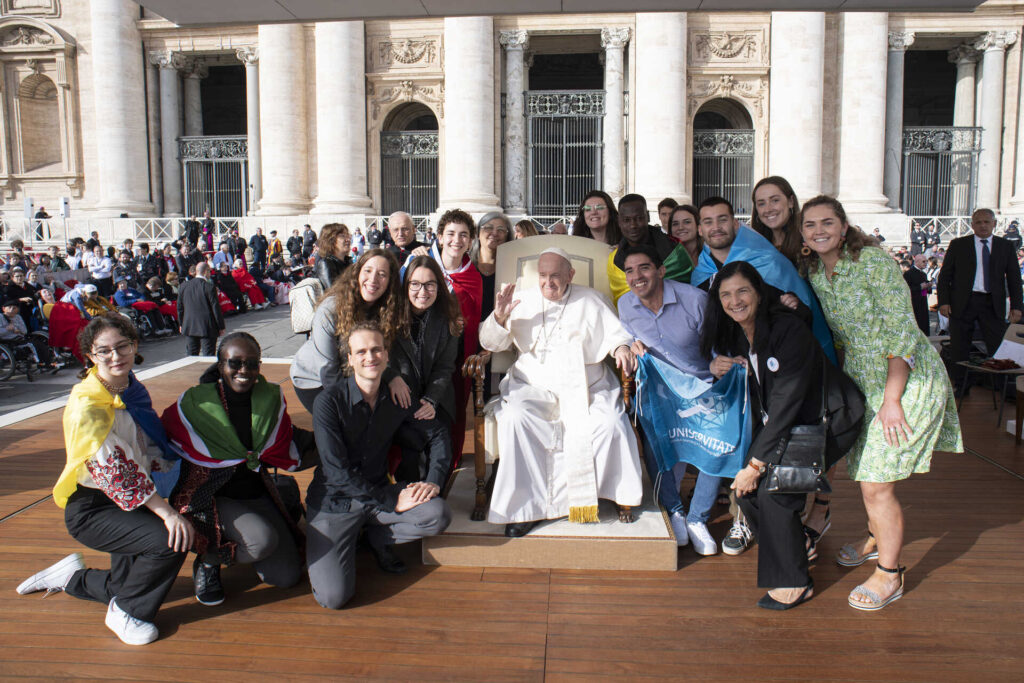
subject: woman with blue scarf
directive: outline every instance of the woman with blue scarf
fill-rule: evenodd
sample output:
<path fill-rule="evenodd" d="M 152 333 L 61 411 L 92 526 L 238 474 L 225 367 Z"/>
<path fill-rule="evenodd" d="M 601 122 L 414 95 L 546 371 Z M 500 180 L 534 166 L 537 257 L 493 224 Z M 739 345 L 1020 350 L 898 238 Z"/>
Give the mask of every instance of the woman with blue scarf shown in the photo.
<path fill-rule="evenodd" d="M 159 634 L 153 621 L 181 567 L 194 537 L 193 527 L 164 497 L 175 484 L 179 456 L 172 450 L 146 389 L 131 372 L 137 360 L 138 332 L 127 318 L 115 313 L 95 316 L 77 337 L 83 355 L 90 362 L 82 381 L 73 388 L 62 418 L 68 461 L 53 490 L 54 502 L 65 511 L 65 521 L 70 535 L 87 547 L 112 554 L 110 570 L 86 569 L 80 552 L 75 553 L 24 581 L 17 589 L 19 594 L 64 591 L 73 596 L 108 604 L 105 623 L 125 644 L 142 645 L 156 640 Z"/>

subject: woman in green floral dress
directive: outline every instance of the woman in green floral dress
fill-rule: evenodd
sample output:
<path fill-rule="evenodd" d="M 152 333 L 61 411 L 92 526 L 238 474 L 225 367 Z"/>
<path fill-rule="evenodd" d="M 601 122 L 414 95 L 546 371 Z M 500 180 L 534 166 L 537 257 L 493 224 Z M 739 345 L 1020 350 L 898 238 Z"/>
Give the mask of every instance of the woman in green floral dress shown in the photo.
<path fill-rule="evenodd" d="M 933 450 L 960 452 L 964 451 L 953 391 L 940 357 L 916 325 L 907 287 L 894 260 L 856 227 L 850 227 L 841 203 L 822 195 L 803 204 L 801 227 L 804 246 L 799 264 L 818 297 L 838 349 L 844 353 L 844 371 L 859 385 L 867 398 L 863 434 L 846 458 L 850 478 L 859 482 L 868 517 L 869 537 L 861 546 L 845 545 L 836 559 L 843 566 L 856 566 L 877 557 L 877 570 L 848 596 L 850 606 L 863 610 L 876 610 L 903 596 L 903 569 L 899 564 L 904 532 L 903 512 L 895 492 L 895 483 L 917 473 L 929 472 Z"/>

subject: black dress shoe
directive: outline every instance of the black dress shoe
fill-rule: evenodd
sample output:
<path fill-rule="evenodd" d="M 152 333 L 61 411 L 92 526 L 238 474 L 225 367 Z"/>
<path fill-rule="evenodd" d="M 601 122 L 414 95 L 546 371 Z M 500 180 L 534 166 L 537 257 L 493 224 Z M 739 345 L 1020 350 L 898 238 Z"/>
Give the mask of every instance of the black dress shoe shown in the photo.
<path fill-rule="evenodd" d="M 781 611 L 793 608 L 809 600 L 813 587 L 813 581 L 810 581 L 799 596 L 794 602 L 788 603 L 780 602 L 771 597 L 770 593 L 766 593 L 757 603 L 758 607 L 771 610 Z"/>
<path fill-rule="evenodd" d="M 517 538 L 525 536 L 532 528 L 539 523 L 536 521 L 527 521 L 529 522 L 513 523 L 507 524 L 505 528 L 504 535 L 510 538 Z"/>
<path fill-rule="evenodd" d="M 375 555 L 379 568 L 385 572 L 395 574 L 403 574 L 407 572 L 408 568 L 406 564 L 394 553 L 392 545 L 386 545 L 380 548 L 371 547 Z"/>
<path fill-rule="evenodd" d="M 203 563 L 198 555 L 193 565 L 193 578 L 196 598 L 202 605 L 213 606 L 221 604 L 225 598 L 220 576 L 220 566 Z"/>

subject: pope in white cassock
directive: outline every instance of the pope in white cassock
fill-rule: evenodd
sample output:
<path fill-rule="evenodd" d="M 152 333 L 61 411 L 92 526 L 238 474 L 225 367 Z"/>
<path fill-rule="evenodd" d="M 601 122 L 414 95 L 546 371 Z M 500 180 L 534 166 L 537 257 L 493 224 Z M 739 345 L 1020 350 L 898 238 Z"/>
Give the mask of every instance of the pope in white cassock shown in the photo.
<path fill-rule="evenodd" d="M 504 284 L 497 295 L 494 312 L 480 325 L 480 342 L 489 351 L 502 351 L 514 346 L 519 355 L 500 385 L 501 400 L 496 410 L 500 458 L 487 521 L 506 524 L 505 536 L 524 536 L 538 521 L 568 516 L 572 522 L 598 522 L 598 498 L 610 499 L 620 505 L 620 521 L 634 521 L 630 512 L 622 508 L 641 504 L 642 477 L 637 443 L 622 402 L 620 383 L 604 361 L 610 354 L 625 373 L 633 373 L 637 362 L 629 349 L 632 340 L 605 296 L 588 287 L 572 284 L 573 271 L 566 251 L 552 247 L 541 253 L 538 263 L 539 289 L 521 292 L 514 301 L 515 284 Z"/>

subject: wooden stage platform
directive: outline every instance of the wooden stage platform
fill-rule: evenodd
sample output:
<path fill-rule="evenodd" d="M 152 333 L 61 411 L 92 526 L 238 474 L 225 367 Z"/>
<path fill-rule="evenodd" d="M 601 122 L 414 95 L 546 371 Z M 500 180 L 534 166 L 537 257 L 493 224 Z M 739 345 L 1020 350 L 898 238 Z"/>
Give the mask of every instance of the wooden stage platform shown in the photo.
<path fill-rule="evenodd" d="M 1023 681 L 1024 669 L 1024 448 L 1016 447 L 1012 436 L 994 429 L 990 396 L 976 388 L 962 407 L 967 455 L 936 455 L 932 473 L 910 479 L 898 489 L 907 514 L 907 596 L 879 613 L 861 613 L 846 606 L 847 593 L 869 573 L 869 568 L 841 569 L 830 560 L 839 547 L 865 533 L 865 518 L 857 487 L 840 475 L 833 500 L 833 527 L 822 543 L 814 599 L 791 612 L 773 613 L 756 608 L 756 549 L 737 557 L 698 557 L 689 547 L 680 549 L 678 572 L 599 571 L 438 567 L 421 565 L 419 544 L 400 548 L 411 569 L 400 577 L 381 574 L 367 551 L 360 554 L 357 595 L 348 608 L 334 612 L 317 606 L 306 582 L 288 591 L 259 586 L 250 567 L 224 570 L 228 599 L 221 607 L 203 607 L 193 599 L 189 560 L 157 619 L 162 638 L 141 649 L 122 645 L 103 625 L 104 607 L 65 596 L 17 596 L 15 586 L 28 575 L 81 547 L 66 533 L 61 512 L 49 497 L 50 488 L 64 461 L 59 409 L 0 428 L 0 678 L 58 680 L 96 678 L 138 681 L 447 680 L 670 680 L 767 681 Z M 146 381 L 159 411 L 196 379 L 203 366 L 190 365 Z M 295 423 L 308 427 L 311 422 L 286 384 Z M 716 508 L 712 532 L 719 540 L 727 530 L 726 510 Z M 287 381 L 285 365 L 266 365 L 265 372 L 272 381 Z M 106 566 L 106 556 L 84 549 L 87 565 Z"/>

